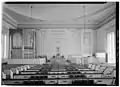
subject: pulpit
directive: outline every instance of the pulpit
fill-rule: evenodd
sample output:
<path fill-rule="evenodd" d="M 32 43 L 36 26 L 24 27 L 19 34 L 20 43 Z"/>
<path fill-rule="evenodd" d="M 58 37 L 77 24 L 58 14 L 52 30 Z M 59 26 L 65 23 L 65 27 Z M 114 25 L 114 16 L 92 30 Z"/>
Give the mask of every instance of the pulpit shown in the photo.
<path fill-rule="evenodd" d="M 64 56 L 60 54 L 60 47 L 56 47 L 56 55 L 52 57 L 54 58 L 51 59 L 52 64 L 59 64 L 62 65 L 60 64 L 65 65 L 65 61 Z"/>
<path fill-rule="evenodd" d="M 56 53 L 57 51 L 56 56 L 56 58 L 60 58 L 61 57 L 60 54 L 60 47 L 56 47 Z"/>

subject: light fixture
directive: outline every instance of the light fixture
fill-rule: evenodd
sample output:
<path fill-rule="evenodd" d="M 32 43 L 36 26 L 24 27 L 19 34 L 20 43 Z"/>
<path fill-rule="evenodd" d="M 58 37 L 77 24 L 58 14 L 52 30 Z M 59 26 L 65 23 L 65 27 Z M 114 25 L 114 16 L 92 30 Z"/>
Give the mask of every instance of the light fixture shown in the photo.
<path fill-rule="evenodd" d="M 32 8 L 33 8 L 32 4 L 29 4 L 29 17 L 32 17 Z"/>
<path fill-rule="evenodd" d="M 38 19 L 40 18 L 35 17 L 35 14 L 33 17 L 33 6 L 35 9 L 35 5 L 33 4 L 28 4 L 29 8 L 29 12 L 28 17 L 33 20 L 45 21 L 47 20 Z"/>

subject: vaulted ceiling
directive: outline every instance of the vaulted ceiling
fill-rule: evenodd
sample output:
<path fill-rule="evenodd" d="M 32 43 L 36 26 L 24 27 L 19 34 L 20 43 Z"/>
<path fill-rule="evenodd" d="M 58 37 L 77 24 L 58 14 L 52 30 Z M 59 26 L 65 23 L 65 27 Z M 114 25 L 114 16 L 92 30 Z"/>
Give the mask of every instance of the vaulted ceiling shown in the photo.
<path fill-rule="evenodd" d="M 115 13 L 115 7 L 116 9 L 115 3 L 109 2 L 108 3 L 100 4 L 4 4 L 3 7 L 3 11 L 8 14 L 20 24 L 18 25 L 27 24 L 79 24 L 83 25 L 85 23 L 89 25 L 99 26 L 98 25 L 100 24 L 106 19 L 112 15 L 116 14 Z"/>

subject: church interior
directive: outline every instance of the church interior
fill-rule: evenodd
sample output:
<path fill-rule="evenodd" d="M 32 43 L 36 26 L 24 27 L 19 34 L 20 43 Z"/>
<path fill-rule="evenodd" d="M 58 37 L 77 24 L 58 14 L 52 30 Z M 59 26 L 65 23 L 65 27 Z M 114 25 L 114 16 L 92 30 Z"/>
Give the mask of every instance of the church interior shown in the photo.
<path fill-rule="evenodd" d="M 2 3 L 2 30 L 1 34 L 2 47 L 1 45 L 2 51 L 2 60 L 1 79 L 2 77 L 1 84 L 4 85 L 70 85 L 89 86 L 94 85 L 115 86 L 117 85 L 116 74 L 116 59 L 117 61 L 116 52 L 116 2 L 107 2 L 103 3 L 80 3 L 76 4 L 68 3 L 69 4 L 63 3 L 54 3 L 56 4 L 48 3 L 19 3 L 15 4 L 9 3 Z"/>

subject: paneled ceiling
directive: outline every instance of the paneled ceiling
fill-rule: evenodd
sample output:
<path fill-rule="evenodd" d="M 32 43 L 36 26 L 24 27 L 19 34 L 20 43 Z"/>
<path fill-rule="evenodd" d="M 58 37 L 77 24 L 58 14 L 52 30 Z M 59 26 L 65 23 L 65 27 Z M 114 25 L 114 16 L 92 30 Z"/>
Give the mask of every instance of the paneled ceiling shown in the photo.
<path fill-rule="evenodd" d="M 115 3 L 109 2 L 108 3 L 100 4 L 4 4 L 3 11 L 7 13 L 13 18 L 20 24 L 85 24 L 83 23 L 90 24 L 99 24 L 106 18 L 114 13 L 115 13 Z"/>

